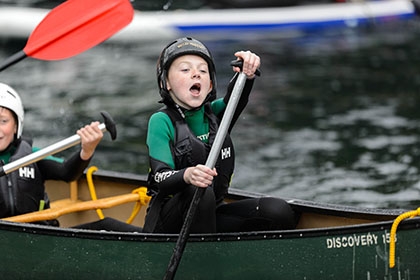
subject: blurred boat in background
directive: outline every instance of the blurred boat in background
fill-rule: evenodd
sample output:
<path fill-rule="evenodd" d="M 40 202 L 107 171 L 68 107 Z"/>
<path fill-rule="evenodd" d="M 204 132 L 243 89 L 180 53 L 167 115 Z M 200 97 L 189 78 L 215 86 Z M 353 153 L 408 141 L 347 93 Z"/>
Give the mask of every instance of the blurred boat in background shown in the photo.
<path fill-rule="evenodd" d="M 383 0 L 379 1 L 369 1 L 342 3 L 329 3 L 287 6 L 232 9 L 234 8 L 220 9 L 208 8 L 204 9 L 145 11 L 136 10 L 135 18 L 131 24 L 110 40 L 137 41 L 151 39 L 175 38 L 187 34 L 193 36 L 197 34 L 204 34 L 218 38 L 222 38 L 229 34 L 229 39 L 237 33 L 241 38 L 248 36 L 257 36 L 267 33 L 273 34 L 273 31 L 280 36 L 287 31 L 310 31 L 328 28 L 347 27 L 357 27 L 362 25 L 408 19 L 415 16 L 415 9 L 412 1 L 402 0 Z M 49 9 L 31 7 L 3 6 L 0 10 L 0 37 L 26 38 L 47 13 Z"/>

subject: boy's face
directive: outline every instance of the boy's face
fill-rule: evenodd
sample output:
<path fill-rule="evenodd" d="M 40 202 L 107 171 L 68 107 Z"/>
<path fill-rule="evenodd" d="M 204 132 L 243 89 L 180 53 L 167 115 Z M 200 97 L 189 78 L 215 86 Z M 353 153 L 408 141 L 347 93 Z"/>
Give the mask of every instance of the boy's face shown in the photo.
<path fill-rule="evenodd" d="M 173 100 L 179 105 L 184 108 L 189 109 L 200 107 L 208 95 L 212 90 L 212 83 L 210 79 L 210 75 L 207 62 L 199 56 L 193 55 L 183 55 L 173 61 L 168 71 L 167 83 L 167 87 Z"/>

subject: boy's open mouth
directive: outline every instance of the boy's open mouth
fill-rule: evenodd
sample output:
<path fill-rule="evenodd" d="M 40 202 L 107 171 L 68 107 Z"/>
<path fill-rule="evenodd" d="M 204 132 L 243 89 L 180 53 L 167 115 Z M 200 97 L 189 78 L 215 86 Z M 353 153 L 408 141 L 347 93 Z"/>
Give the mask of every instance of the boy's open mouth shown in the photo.
<path fill-rule="evenodd" d="M 190 93 L 191 92 L 194 94 L 199 94 L 201 89 L 201 85 L 198 83 L 194 84 L 190 89 Z"/>

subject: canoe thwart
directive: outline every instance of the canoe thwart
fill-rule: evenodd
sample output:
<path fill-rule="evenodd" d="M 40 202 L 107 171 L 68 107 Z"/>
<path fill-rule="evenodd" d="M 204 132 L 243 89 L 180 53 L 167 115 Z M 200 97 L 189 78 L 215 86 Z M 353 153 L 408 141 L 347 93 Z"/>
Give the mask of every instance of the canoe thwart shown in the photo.
<path fill-rule="evenodd" d="M 141 188 L 134 190 L 133 193 L 120 195 L 89 201 L 73 201 L 67 200 L 67 203 L 61 203 L 61 206 L 57 205 L 53 208 L 11 217 L 5 218 L 3 220 L 15 222 L 29 223 L 38 221 L 51 220 L 56 219 L 61 216 L 67 214 L 91 210 L 102 209 L 106 209 L 114 207 L 123 204 L 133 202 L 138 202 L 141 206 L 145 205 L 149 202 L 150 198 L 146 195 L 144 190 L 138 190 L 141 189 L 145 189 L 142 186 Z"/>
<path fill-rule="evenodd" d="M 93 201 L 76 201 L 72 202 L 69 200 L 66 202 L 61 203 L 61 207 L 59 206 L 41 211 L 34 212 L 16 216 L 5 218 L 3 220 L 15 222 L 29 223 L 39 221 L 56 219 L 61 216 L 67 214 L 91 210 L 102 209 L 106 209 L 114 207 L 123 204 L 133 202 L 141 201 L 145 201 L 145 199 L 141 199 L 139 193 L 132 193 L 105 198 L 104 198 Z"/>

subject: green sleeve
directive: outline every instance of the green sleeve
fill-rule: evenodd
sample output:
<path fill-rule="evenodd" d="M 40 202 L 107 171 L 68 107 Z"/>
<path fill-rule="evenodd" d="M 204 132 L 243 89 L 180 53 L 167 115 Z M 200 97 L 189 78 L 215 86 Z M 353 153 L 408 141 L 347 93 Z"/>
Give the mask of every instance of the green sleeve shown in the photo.
<path fill-rule="evenodd" d="M 212 102 L 211 106 L 213 111 L 215 115 L 217 115 L 221 112 L 226 108 L 226 105 L 223 98 L 219 98 Z"/>
<path fill-rule="evenodd" d="M 44 158 L 50 160 L 51 160 L 61 163 L 65 162 L 64 161 L 64 159 L 62 158 L 51 155 L 48 156 Z M 35 152 L 41 150 L 40 148 L 34 147 L 32 148 L 32 152 Z"/>
<path fill-rule="evenodd" d="M 175 167 L 174 161 L 172 155 L 171 148 L 171 144 L 174 140 L 174 128 L 172 123 L 168 115 L 162 112 L 157 112 L 152 115 L 149 121 L 148 126 L 147 140 L 146 141 L 149 151 L 149 156 L 157 160 L 161 161 L 165 163 L 169 166 L 174 169 Z"/>

